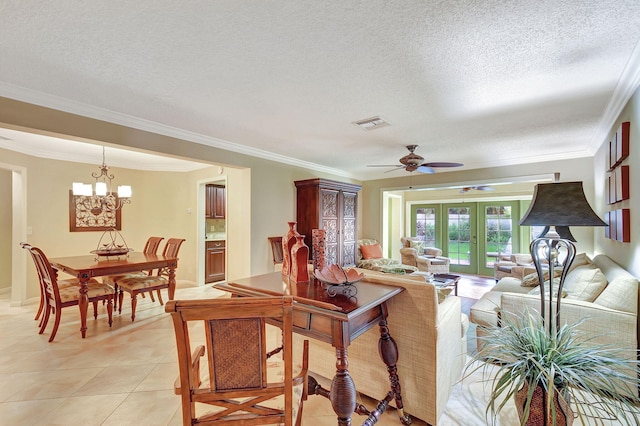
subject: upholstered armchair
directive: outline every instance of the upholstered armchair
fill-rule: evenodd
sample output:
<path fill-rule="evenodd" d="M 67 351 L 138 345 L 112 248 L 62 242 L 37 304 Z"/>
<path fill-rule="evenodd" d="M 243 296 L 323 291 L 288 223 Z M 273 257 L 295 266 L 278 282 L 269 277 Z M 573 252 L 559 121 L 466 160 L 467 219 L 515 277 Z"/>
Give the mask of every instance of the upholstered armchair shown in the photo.
<path fill-rule="evenodd" d="M 410 273 L 418 270 L 417 266 L 415 265 L 401 263 L 397 260 L 383 257 L 382 250 L 377 240 L 371 239 L 362 239 L 358 241 L 358 262 L 357 267 L 359 268 L 382 272 L 399 274 Z"/>
<path fill-rule="evenodd" d="M 494 263 L 494 277 L 497 282 L 502 278 L 507 277 L 513 277 L 522 280 L 525 275 L 536 272 L 535 266 L 533 264 L 533 260 L 530 254 L 513 254 L 509 256 L 509 260 L 502 260 Z"/>
<path fill-rule="evenodd" d="M 400 250 L 403 264 L 415 266 L 421 271 L 433 273 L 449 273 L 450 259 L 446 257 L 442 256 L 442 250 L 435 247 L 422 247 L 422 241 L 415 238 L 400 238 L 403 246 Z"/>

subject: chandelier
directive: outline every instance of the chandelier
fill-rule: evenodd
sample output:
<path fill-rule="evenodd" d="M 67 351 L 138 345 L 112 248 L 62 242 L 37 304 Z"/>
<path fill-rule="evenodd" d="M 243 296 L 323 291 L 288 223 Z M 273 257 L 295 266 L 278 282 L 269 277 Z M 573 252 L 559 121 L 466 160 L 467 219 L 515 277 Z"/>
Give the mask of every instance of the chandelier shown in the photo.
<path fill-rule="evenodd" d="M 112 212 L 121 209 L 124 204 L 129 204 L 132 193 L 131 186 L 123 185 L 117 187 L 117 193 L 112 192 L 112 180 L 116 177 L 109 173 L 109 168 L 105 162 L 105 148 L 103 145 L 103 160 L 100 168 L 100 173 L 93 172 L 91 177 L 95 178 L 95 187 L 89 184 L 74 182 L 72 186 L 72 192 L 74 196 L 80 196 L 89 197 L 91 205 L 89 209 L 96 216 L 104 212 Z"/>

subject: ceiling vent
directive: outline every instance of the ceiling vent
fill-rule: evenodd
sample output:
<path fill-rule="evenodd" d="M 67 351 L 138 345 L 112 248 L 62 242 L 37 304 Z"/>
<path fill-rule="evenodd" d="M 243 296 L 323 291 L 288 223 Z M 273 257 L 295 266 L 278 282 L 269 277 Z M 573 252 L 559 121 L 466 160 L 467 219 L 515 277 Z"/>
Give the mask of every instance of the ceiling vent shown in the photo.
<path fill-rule="evenodd" d="M 390 124 L 380 117 L 376 116 L 377 117 L 373 117 L 353 122 L 354 125 L 358 126 L 364 130 L 367 131 L 390 125 Z"/>

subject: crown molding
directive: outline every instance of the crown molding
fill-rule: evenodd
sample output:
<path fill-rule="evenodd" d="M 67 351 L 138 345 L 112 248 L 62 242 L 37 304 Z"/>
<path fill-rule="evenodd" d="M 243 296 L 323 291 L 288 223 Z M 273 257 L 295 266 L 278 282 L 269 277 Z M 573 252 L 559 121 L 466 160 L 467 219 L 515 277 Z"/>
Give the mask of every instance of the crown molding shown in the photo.
<path fill-rule="evenodd" d="M 0 82 L 0 95 L 12 99 L 107 122 L 159 134 L 241 154 L 330 174 L 350 178 L 358 179 L 356 176 L 341 170 L 305 161 L 242 145 L 217 138 L 207 136 L 151 121 L 120 113 L 34 90 L 9 84 L 5 82 Z"/>
<path fill-rule="evenodd" d="M 632 96 L 640 86 L 640 39 L 633 50 L 626 65 L 621 74 L 613 94 L 603 114 L 599 124 L 596 128 L 590 146 L 591 155 L 594 155 L 600 147 L 607 139 L 618 118 Z"/>

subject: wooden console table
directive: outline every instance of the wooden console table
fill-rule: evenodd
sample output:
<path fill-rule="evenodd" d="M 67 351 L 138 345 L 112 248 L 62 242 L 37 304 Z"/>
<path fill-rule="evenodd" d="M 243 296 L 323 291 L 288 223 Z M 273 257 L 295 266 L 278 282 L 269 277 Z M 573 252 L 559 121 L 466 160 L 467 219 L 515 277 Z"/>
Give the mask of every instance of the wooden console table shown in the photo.
<path fill-rule="evenodd" d="M 325 396 L 330 399 L 333 408 L 338 418 L 338 425 L 351 426 L 351 414 L 355 413 L 368 416 L 363 425 L 373 425 L 386 410 L 390 401 L 395 398 L 396 405 L 400 419 L 405 426 L 411 424 L 410 416 L 404 414 L 399 380 L 396 367 L 398 356 L 398 349 L 394 340 L 390 335 L 386 319 L 388 315 L 387 301 L 404 290 L 403 288 L 369 283 L 362 281 L 356 284 L 358 292 L 353 298 L 340 294 L 330 298 L 317 280 L 297 284 L 284 281 L 280 271 L 215 285 L 216 288 L 230 292 L 235 296 L 291 295 L 294 299 L 293 329 L 296 333 L 331 344 L 336 349 L 336 373 L 332 382 L 330 391 L 320 387 L 314 379 L 310 377 L 309 384 L 309 393 Z M 380 328 L 379 354 L 389 373 L 390 390 L 373 411 L 357 403 L 355 385 L 348 371 L 347 349 L 352 341 L 376 325 Z"/>

